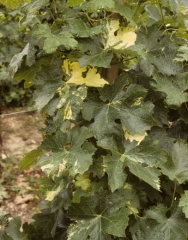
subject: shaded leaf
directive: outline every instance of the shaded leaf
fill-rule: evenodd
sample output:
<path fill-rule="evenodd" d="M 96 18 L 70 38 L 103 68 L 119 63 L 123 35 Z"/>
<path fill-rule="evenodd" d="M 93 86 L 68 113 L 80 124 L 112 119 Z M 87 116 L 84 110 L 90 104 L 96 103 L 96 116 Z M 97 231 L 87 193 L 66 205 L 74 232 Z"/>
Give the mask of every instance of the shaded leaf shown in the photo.
<path fill-rule="evenodd" d="M 43 153 L 43 152 L 40 148 L 36 148 L 38 149 L 35 149 L 26 154 L 20 162 L 19 165 L 20 170 L 25 170 L 29 169 L 29 168 L 34 162 L 38 160 L 38 159 Z"/>
<path fill-rule="evenodd" d="M 115 5 L 114 0 L 104 0 L 102 3 L 101 0 L 90 0 L 87 4 L 87 11 L 90 12 L 98 12 L 96 11 L 102 8 L 108 11 L 113 10 Z"/>
<path fill-rule="evenodd" d="M 177 108 L 177 107 L 181 106 L 181 104 L 188 101 L 188 93 L 184 92 L 186 89 L 180 85 L 178 81 L 176 83 L 176 79 L 174 80 L 171 76 L 171 78 L 163 76 L 154 76 L 154 81 L 150 83 L 155 91 L 160 91 L 165 93 L 166 94 L 166 98 L 165 101 L 167 105 L 173 108 Z M 187 87 L 188 89 L 188 84 Z"/>
<path fill-rule="evenodd" d="M 69 30 L 71 34 L 75 35 L 76 37 L 80 37 L 84 38 L 88 37 L 92 37 L 100 33 L 101 31 L 101 27 L 100 25 L 95 27 L 90 28 L 89 24 L 85 23 L 83 20 L 79 19 L 68 19 Z"/>
<path fill-rule="evenodd" d="M 146 212 L 146 217 L 147 215 L 148 220 L 142 220 L 138 221 L 134 227 L 131 230 L 133 237 L 134 240 L 148 240 L 150 239 L 155 240 L 162 239 L 167 240 L 171 239 L 186 240 L 188 235 L 188 224 L 185 219 L 182 213 L 180 208 L 174 207 L 170 209 L 170 217 L 167 217 L 166 214 L 168 210 L 164 205 L 160 204 L 152 208 Z M 153 219 L 151 220 L 148 219 Z"/>
<path fill-rule="evenodd" d="M 90 236 L 91 239 L 100 239 L 102 240 L 111 239 L 110 235 L 121 237 L 125 237 L 125 228 L 127 227 L 129 218 L 128 219 L 129 214 L 129 210 L 125 206 L 125 202 L 130 198 L 129 192 L 125 190 L 123 193 L 116 193 L 110 194 L 106 192 L 101 191 L 93 197 L 87 198 L 83 198 L 79 204 L 73 204 L 70 208 L 68 212 L 68 216 L 73 220 L 77 220 L 77 224 L 71 224 L 68 230 L 68 240 L 76 240 L 81 238 L 85 240 Z"/>
<path fill-rule="evenodd" d="M 21 219 L 18 217 L 13 218 L 11 221 L 10 221 L 8 225 L 5 229 L 6 232 L 9 237 L 12 237 L 9 239 L 14 240 L 26 240 L 28 239 L 24 233 L 20 231 L 21 225 Z"/>
<path fill-rule="evenodd" d="M 61 32 L 58 34 L 53 34 L 51 31 L 51 30 L 47 24 L 41 24 L 38 26 L 38 30 L 37 30 L 33 32 L 33 37 L 38 39 L 43 38 L 45 38 L 44 42 L 44 46 L 43 48 L 46 53 L 52 53 L 56 51 L 57 47 L 62 45 L 65 46 L 66 49 L 73 49 L 77 46 L 77 42 L 73 37 L 71 33 L 67 31 Z"/>
<path fill-rule="evenodd" d="M 113 53 L 110 51 L 103 51 L 96 54 L 92 55 L 84 55 L 78 60 L 81 67 L 83 67 L 87 65 L 91 66 L 92 67 L 100 67 L 109 68 L 110 66 L 111 61 L 113 56 Z"/>
<path fill-rule="evenodd" d="M 188 163 L 187 159 L 188 153 L 188 143 L 183 140 L 177 140 L 177 142 L 173 145 L 172 152 L 172 161 L 168 161 L 165 165 L 162 166 L 162 170 L 164 174 L 168 176 L 170 179 L 174 181 L 175 179 L 180 185 L 188 179 Z"/>
<path fill-rule="evenodd" d="M 188 192 L 186 189 L 183 195 L 182 194 L 179 204 L 179 206 L 182 207 L 182 211 L 183 211 L 187 219 L 188 217 Z"/>
<path fill-rule="evenodd" d="M 83 118 L 89 121 L 94 118 L 94 123 L 90 126 L 99 139 L 106 135 L 114 133 L 120 135 L 120 133 L 122 126 L 116 123 L 116 119 L 120 119 L 124 128 L 128 133 L 132 135 L 137 134 L 144 134 L 146 130 L 149 130 L 154 123 L 152 116 L 153 110 L 153 104 L 149 102 L 144 102 L 142 97 L 146 95 L 146 91 L 143 87 L 134 85 L 130 85 L 126 90 L 123 89 L 126 84 L 126 77 L 121 75 L 115 82 L 112 86 L 107 86 L 102 89 L 100 93 L 101 94 L 100 98 L 103 99 L 100 101 L 88 100 L 84 103 L 82 112 L 83 114 Z"/>
<path fill-rule="evenodd" d="M 143 142 L 139 145 L 135 145 L 134 143 L 125 143 L 124 148 L 125 146 L 125 151 L 122 153 L 118 151 L 116 142 L 111 138 L 102 139 L 97 144 L 105 149 L 109 149 L 113 155 L 104 157 L 104 164 L 106 171 L 108 175 L 108 179 L 109 185 L 112 191 L 122 187 L 126 178 L 126 174 L 124 172 L 125 167 L 127 166 L 131 172 L 139 178 L 146 182 L 154 188 L 158 190 L 160 189 L 160 182 L 159 180 L 160 172 L 157 168 L 162 165 L 166 163 L 168 159 L 168 156 L 165 151 L 160 148 L 152 142 Z"/>

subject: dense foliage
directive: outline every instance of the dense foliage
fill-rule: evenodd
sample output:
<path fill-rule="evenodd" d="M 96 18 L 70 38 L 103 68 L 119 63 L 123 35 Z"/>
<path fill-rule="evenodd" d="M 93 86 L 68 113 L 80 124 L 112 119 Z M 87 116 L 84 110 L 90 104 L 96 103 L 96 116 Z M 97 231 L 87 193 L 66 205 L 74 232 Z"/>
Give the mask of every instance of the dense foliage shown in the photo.
<path fill-rule="evenodd" d="M 23 15 L 19 25 L 27 30 L 24 49 L 12 58 L 10 65 L 11 76 L 18 81 L 24 79 L 26 88 L 35 85 L 36 89 L 34 96 L 38 109 L 43 111 L 46 117 L 46 127 L 43 141 L 41 146 L 27 154 L 20 163 L 20 169 L 28 169 L 32 164 L 36 167 L 40 166 L 46 175 L 41 181 L 41 190 L 46 198 L 40 205 L 40 212 L 34 216 L 32 223 L 23 225 L 23 232 L 18 232 L 21 224 L 18 218 L 11 219 L 0 233 L 1 239 L 58 240 L 62 239 L 75 240 L 110 240 L 114 239 L 139 240 L 175 240 L 188 240 L 188 140 L 188 71 L 187 61 L 188 47 L 188 2 L 184 0 L 153 0 L 149 1 L 127 0 L 123 1 L 109 0 L 52 0 L 34 0 L 28 4 L 24 4 L 21 9 Z M 6 220 L 6 213 L 1 214 Z"/>
<path fill-rule="evenodd" d="M 11 80 L 9 74 L 8 67 L 12 57 L 17 54 L 23 49 L 25 44 L 23 43 L 25 31 L 24 27 L 19 27 L 19 22 L 22 16 L 20 9 L 11 9 L 4 6 L 0 4 L 0 93 L 1 105 L 2 107 L 17 106 L 23 106 L 27 104 L 31 100 L 33 92 L 32 88 L 24 88 L 24 81 L 18 82 Z"/>

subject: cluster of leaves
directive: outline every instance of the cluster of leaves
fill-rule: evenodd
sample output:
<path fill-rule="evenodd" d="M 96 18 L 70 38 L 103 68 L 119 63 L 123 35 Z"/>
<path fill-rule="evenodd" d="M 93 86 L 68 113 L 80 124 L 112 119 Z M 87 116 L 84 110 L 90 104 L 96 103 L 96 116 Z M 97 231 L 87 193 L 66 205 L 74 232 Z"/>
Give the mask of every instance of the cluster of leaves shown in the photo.
<path fill-rule="evenodd" d="M 46 116 L 46 126 L 44 138 L 41 146 L 27 154 L 20 163 L 20 169 L 26 169 L 33 165 L 40 166 L 46 175 L 41 181 L 41 190 L 45 194 L 45 199 L 40 206 L 41 213 L 35 215 L 31 224 L 23 224 L 23 239 L 36 240 L 40 239 L 97 240 L 127 239 L 134 240 L 177 239 L 184 240 L 188 239 L 188 182 L 188 120 L 187 116 L 188 88 L 187 46 L 188 4 L 185 0 L 120 1 L 112 0 L 60 0 L 34 0 L 29 4 L 23 5 L 22 10 L 25 14 L 21 24 L 31 27 L 26 37 L 26 44 L 24 50 L 13 57 L 10 64 L 11 75 L 18 81 L 24 79 L 26 88 L 35 84 L 36 90 L 34 96 L 38 109 L 43 111 Z"/>
<path fill-rule="evenodd" d="M 9 64 L 11 60 L 14 55 L 19 53 L 23 49 L 24 45 L 24 34 L 27 29 L 19 27 L 19 22 L 23 15 L 19 8 L 14 10 L 1 5 L 2 1 L 0 1 L 0 86 L 1 102 L 1 106 L 23 106 L 31 100 L 33 92 L 33 89 L 24 89 L 23 85 L 24 85 L 23 81 L 19 83 L 10 79 L 8 68 Z"/>

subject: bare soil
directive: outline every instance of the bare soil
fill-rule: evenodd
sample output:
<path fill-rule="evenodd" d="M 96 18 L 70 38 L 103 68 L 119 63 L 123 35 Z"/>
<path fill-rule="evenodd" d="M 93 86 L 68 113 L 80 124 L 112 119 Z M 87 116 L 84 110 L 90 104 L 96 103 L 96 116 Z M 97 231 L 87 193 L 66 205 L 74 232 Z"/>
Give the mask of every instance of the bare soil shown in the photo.
<path fill-rule="evenodd" d="M 1 133 L 2 145 L 2 159 L 0 163 L 0 209 L 10 213 L 14 216 L 20 216 L 22 221 L 23 222 L 30 221 L 32 215 L 37 211 L 36 209 L 39 201 L 39 197 L 37 193 L 39 185 L 39 180 L 42 174 L 40 169 L 29 170 L 25 171 L 20 171 L 18 166 L 19 162 L 23 157 L 26 153 L 38 147 L 42 140 L 42 133 L 41 129 L 45 126 L 44 125 L 42 117 L 39 113 L 35 112 L 14 114 L 12 115 L 5 115 L 13 112 L 17 112 L 24 111 L 24 109 L 17 108 L 15 109 L 7 109 L 3 111 L 0 120 Z M 5 193 L 3 194 L 1 193 L 1 189 Z"/>

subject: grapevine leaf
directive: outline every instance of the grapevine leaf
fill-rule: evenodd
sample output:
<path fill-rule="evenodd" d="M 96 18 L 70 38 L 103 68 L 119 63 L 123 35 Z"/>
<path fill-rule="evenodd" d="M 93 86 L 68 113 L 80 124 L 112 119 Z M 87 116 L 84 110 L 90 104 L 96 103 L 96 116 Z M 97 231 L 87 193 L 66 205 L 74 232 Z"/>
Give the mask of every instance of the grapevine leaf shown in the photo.
<path fill-rule="evenodd" d="M 132 19 L 134 15 L 134 11 L 130 8 L 124 5 L 123 5 L 117 1 L 115 1 L 115 5 L 114 12 L 117 12 L 118 13 L 129 21 L 130 21 L 132 25 L 133 25 L 137 24 L 132 20 L 134 19 Z"/>
<path fill-rule="evenodd" d="M 111 150 L 113 154 L 111 155 L 107 155 L 107 156 L 103 158 L 104 166 L 104 170 L 107 172 L 108 176 L 108 181 L 111 191 L 113 192 L 117 189 L 121 188 L 124 184 L 127 176 L 125 172 L 124 171 L 125 165 L 123 159 L 123 158 L 119 152 L 118 153 L 118 148 L 116 142 L 112 137 L 107 137 L 109 138 L 104 138 L 100 141 L 98 141 L 98 145 L 106 149 L 107 149 Z"/>
<path fill-rule="evenodd" d="M 29 169 L 29 168 L 43 153 L 43 152 L 40 148 L 36 148 L 38 149 L 35 149 L 25 155 L 19 164 L 19 166 L 21 170 L 25 170 Z"/>
<path fill-rule="evenodd" d="M 56 91 L 61 85 L 61 83 L 55 83 L 57 84 L 51 83 L 46 83 L 46 84 L 42 90 L 42 91 L 40 90 L 36 90 L 34 96 L 36 104 L 36 106 L 39 111 L 53 98 Z"/>
<path fill-rule="evenodd" d="M 28 43 L 22 51 L 22 52 L 15 55 L 13 57 L 10 62 L 10 68 L 9 66 L 10 72 L 12 79 L 14 75 L 17 71 L 20 66 L 21 66 L 24 56 L 26 56 L 26 62 L 29 67 L 32 64 L 29 61 L 29 54 L 31 54 L 31 47 L 29 43 Z"/>
<path fill-rule="evenodd" d="M 83 0 L 68 0 L 67 3 L 68 6 L 73 7 L 79 5 L 85 1 Z"/>
<path fill-rule="evenodd" d="M 46 151 L 53 150 L 54 153 L 51 156 L 47 157 L 43 160 L 39 161 L 39 164 L 43 164 L 42 168 L 50 174 L 52 175 L 56 173 L 58 175 L 65 171 L 69 171 L 70 175 L 74 176 L 79 173 L 80 174 L 84 174 L 84 172 L 88 170 L 93 161 L 92 157 L 95 152 L 95 147 L 91 143 L 87 142 L 87 139 L 92 137 L 92 133 L 85 127 L 81 128 L 73 128 L 71 131 L 71 137 L 65 133 L 60 132 L 56 134 L 53 138 L 46 137 L 46 138 L 40 147 Z"/>
<path fill-rule="evenodd" d="M 69 28 L 70 33 L 76 36 L 77 37 L 87 38 L 88 37 L 92 37 L 100 33 L 101 31 L 101 26 L 97 26 L 92 28 L 86 24 L 83 20 L 79 19 L 70 19 L 66 22 L 68 22 Z"/>
<path fill-rule="evenodd" d="M 34 215 L 33 217 L 34 221 L 33 225 L 38 233 L 40 233 L 43 235 L 38 235 L 42 237 L 42 238 L 46 238 L 46 239 L 50 237 L 54 238 L 55 234 L 55 231 L 58 226 L 62 226 L 63 224 L 66 228 L 64 215 L 64 214 L 62 210 L 56 211 L 55 213 L 51 213 L 50 210 L 51 209 L 46 209 L 46 211 Z"/>
<path fill-rule="evenodd" d="M 83 67 L 87 65 L 91 66 L 92 67 L 100 67 L 109 68 L 110 66 L 111 61 L 113 57 L 113 53 L 110 51 L 103 51 L 96 54 L 92 55 L 84 55 L 78 60 L 81 67 Z"/>
<path fill-rule="evenodd" d="M 15 9 L 21 4 L 30 3 L 30 0 L 0 0 L 0 4 L 2 4 L 9 8 L 14 9 Z"/>
<path fill-rule="evenodd" d="M 75 187 L 79 187 L 83 190 L 85 191 L 89 189 L 91 186 L 91 182 L 89 178 L 89 175 L 87 174 L 83 175 L 80 175 L 76 177 Z"/>
<path fill-rule="evenodd" d="M 90 12 L 97 12 L 97 10 L 101 9 L 101 8 L 106 10 L 109 11 L 113 10 L 115 6 L 114 0 L 105 0 L 101 2 L 101 0 L 90 0 L 87 4 L 87 11 Z"/>
<path fill-rule="evenodd" d="M 41 110 L 54 96 L 58 89 L 62 84 L 62 80 L 63 74 L 62 70 L 60 66 L 61 65 L 61 61 L 56 60 L 52 62 L 50 66 L 42 66 L 41 70 L 37 72 L 33 81 L 34 83 L 36 82 L 39 86 L 43 84 L 43 88 L 39 87 L 35 92 L 34 95 L 34 99 L 36 103 L 38 110 Z"/>
<path fill-rule="evenodd" d="M 146 12 L 147 10 L 150 15 L 150 18 L 156 20 L 154 21 L 159 21 L 161 18 L 160 13 L 157 7 L 155 6 L 150 5 L 146 5 L 145 10 L 146 8 Z"/>
<path fill-rule="evenodd" d="M 49 0 L 37 0 L 33 1 L 29 4 L 22 6 L 22 11 L 28 14 L 29 14 L 33 13 L 37 11 L 43 6 L 49 3 Z"/>
<path fill-rule="evenodd" d="M 160 91 L 165 93 L 166 94 L 166 98 L 165 101 L 168 106 L 176 108 L 180 106 L 181 106 L 181 104 L 188 101 L 188 93 L 184 92 L 187 89 L 182 88 L 182 87 L 177 80 L 177 83 L 175 78 L 175 82 L 173 77 L 171 77 L 171 78 L 163 76 L 154 76 L 154 81 L 150 83 L 155 91 Z M 187 87 L 188 89 L 188 86 Z"/>
<path fill-rule="evenodd" d="M 108 181 L 111 191 L 113 192 L 117 189 L 121 188 L 125 183 L 126 177 L 127 179 L 127 175 L 124 171 L 124 169 L 125 165 L 121 159 L 118 154 L 113 154 L 113 156 L 108 156 L 104 158 L 104 168 L 106 171 L 108 175 Z"/>
<path fill-rule="evenodd" d="M 68 83 L 71 83 L 76 85 L 80 85 L 84 84 L 89 87 L 102 87 L 106 84 L 108 84 L 108 82 L 104 80 L 104 79 L 99 76 L 101 75 L 97 73 L 97 69 L 95 68 L 89 68 L 89 70 L 87 72 L 85 77 L 83 77 L 83 74 L 86 70 L 86 68 L 80 68 L 78 63 L 74 62 L 76 63 L 72 63 L 72 75 L 70 79 L 69 78 Z"/>
<path fill-rule="evenodd" d="M 140 34 L 142 33 L 137 34 L 137 43 L 145 45 L 145 49 L 143 49 L 142 56 L 140 60 L 141 65 L 140 66 L 143 71 L 149 76 L 153 75 L 157 70 L 161 74 L 166 75 L 170 76 L 179 74 L 181 70 L 181 65 L 177 62 L 174 61 L 175 56 L 176 58 L 177 52 L 177 46 L 174 44 L 169 44 L 170 40 L 168 36 L 163 36 L 162 32 L 153 27 L 154 28 L 151 28 L 147 34 Z M 148 75 L 149 71 L 152 74 Z"/>
<path fill-rule="evenodd" d="M 136 35 L 134 31 L 133 30 L 135 29 L 124 28 L 120 28 L 119 25 L 119 20 L 110 20 L 112 21 L 108 22 L 106 27 L 107 29 L 107 37 L 106 42 L 105 49 L 111 49 L 120 50 L 118 49 L 124 50 L 122 49 L 127 48 L 130 46 L 134 45 L 136 40 Z M 116 31 L 116 35 L 115 33 Z"/>
<path fill-rule="evenodd" d="M 188 235 L 188 224 L 185 219 L 180 208 L 174 207 L 170 210 L 171 215 L 168 218 L 166 215 L 168 211 L 167 207 L 161 204 L 157 205 L 146 212 L 147 219 L 153 219 L 151 220 L 142 220 L 138 221 L 136 226 L 134 226 L 131 230 L 133 237 L 134 240 L 147 240 L 151 239 L 155 240 L 162 239 L 167 240 L 171 239 L 186 240 Z"/>
<path fill-rule="evenodd" d="M 113 191 L 123 186 L 126 176 L 124 172 L 125 166 L 128 166 L 131 172 L 139 178 L 151 185 L 155 189 L 159 190 L 160 186 L 159 177 L 160 173 L 157 168 L 168 161 L 168 156 L 165 151 L 160 148 L 152 142 L 141 142 L 140 145 L 135 145 L 135 143 L 125 144 L 125 150 L 123 154 L 118 151 L 116 142 L 110 137 L 109 138 L 98 141 L 99 146 L 109 150 L 112 152 L 112 156 L 106 156 L 104 159 L 104 164 L 108 177 L 109 185 L 112 191 Z"/>
<path fill-rule="evenodd" d="M 186 189 L 183 195 L 182 194 L 179 204 L 179 206 L 182 207 L 182 211 L 183 211 L 187 219 L 188 217 L 188 192 Z"/>
<path fill-rule="evenodd" d="M 174 61 L 181 62 L 188 61 L 188 47 L 186 46 L 182 46 L 180 47 L 179 47 L 177 56 L 174 58 Z"/>
<path fill-rule="evenodd" d="M 45 38 L 44 42 L 44 46 L 43 48 L 46 53 L 52 53 L 56 51 L 57 47 L 62 45 L 67 49 L 72 49 L 76 48 L 77 44 L 77 42 L 73 37 L 71 33 L 67 31 L 61 32 L 58 34 L 52 34 L 52 33 L 48 25 L 46 24 L 41 24 L 38 26 L 38 30 L 34 31 L 33 33 L 33 37 L 38 39 L 43 38 Z"/>
<path fill-rule="evenodd" d="M 4 13 L 0 12 L 0 22 L 2 22 L 5 18 L 5 17 Z"/>
<path fill-rule="evenodd" d="M 167 133 L 164 129 L 159 128 L 156 128 L 152 129 L 148 137 L 146 138 L 154 141 L 157 141 L 159 146 L 165 150 L 170 156 L 171 154 L 173 145 L 174 145 L 175 138 L 174 138 Z"/>
<path fill-rule="evenodd" d="M 153 117 L 152 119 L 153 105 L 149 102 L 144 102 L 143 97 L 146 93 L 145 89 L 140 86 L 131 85 L 126 89 L 128 91 L 122 90 L 126 83 L 126 78 L 122 76 L 118 80 L 117 78 L 115 82 L 112 86 L 108 86 L 104 87 L 101 91 L 101 101 L 88 100 L 84 103 L 83 108 L 83 118 L 89 121 L 94 118 L 94 122 L 91 126 L 92 130 L 97 134 L 98 138 L 102 138 L 105 135 L 111 134 L 113 130 L 113 132 L 119 134 L 119 125 L 114 121 L 120 119 L 124 127 L 130 135 L 138 134 L 144 134 L 146 130 L 150 129 L 154 122 Z"/>
<path fill-rule="evenodd" d="M 94 195 L 102 186 L 102 184 L 100 182 L 96 183 L 98 182 L 91 182 L 90 185 L 89 192 L 88 190 L 84 190 L 80 187 L 76 187 L 75 192 L 74 190 L 72 202 L 75 203 L 80 203 L 82 197 L 89 197 L 94 196 Z"/>
<path fill-rule="evenodd" d="M 13 218 L 5 229 L 6 232 L 8 236 L 12 238 L 9 238 L 12 240 L 27 240 L 27 238 L 24 233 L 20 231 L 21 225 L 21 219 L 18 217 L 14 217 L 16 218 Z M 8 237 L 8 240 L 9 240 L 9 239 Z"/>
<path fill-rule="evenodd" d="M 172 161 L 168 161 L 165 165 L 162 166 L 162 170 L 164 174 L 168 176 L 170 179 L 174 181 L 175 179 L 180 185 L 188 179 L 188 164 L 187 160 L 188 152 L 188 144 L 183 140 L 177 140 L 172 149 Z"/>
<path fill-rule="evenodd" d="M 125 206 L 126 200 L 130 200 L 130 196 L 127 191 L 122 194 L 118 193 L 114 193 L 110 194 L 106 192 L 101 191 L 93 197 L 87 198 L 83 198 L 79 204 L 74 204 L 69 208 L 68 212 L 68 216 L 73 220 L 77 220 L 77 225 L 73 224 L 69 227 L 68 232 L 68 240 L 76 240 L 81 238 L 85 240 L 90 236 L 91 239 L 99 239 L 104 240 L 108 239 L 111 240 L 110 234 L 119 237 L 125 237 L 125 229 L 128 224 L 128 220 L 129 210 Z"/>
<path fill-rule="evenodd" d="M 72 120 L 76 119 L 77 115 L 80 111 L 82 108 L 82 106 L 83 102 L 87 95 L 87 90 L 86 86 L 80 86 L 76 88 L 77 87 L 71 87 L 67 84 L 66 84 L 58 89 L 60 99 L 57 105 L 57 109 L 61 109 L 61 110 L 63 113 L 63 119 L 65 120 L 72 119 Z"/>

